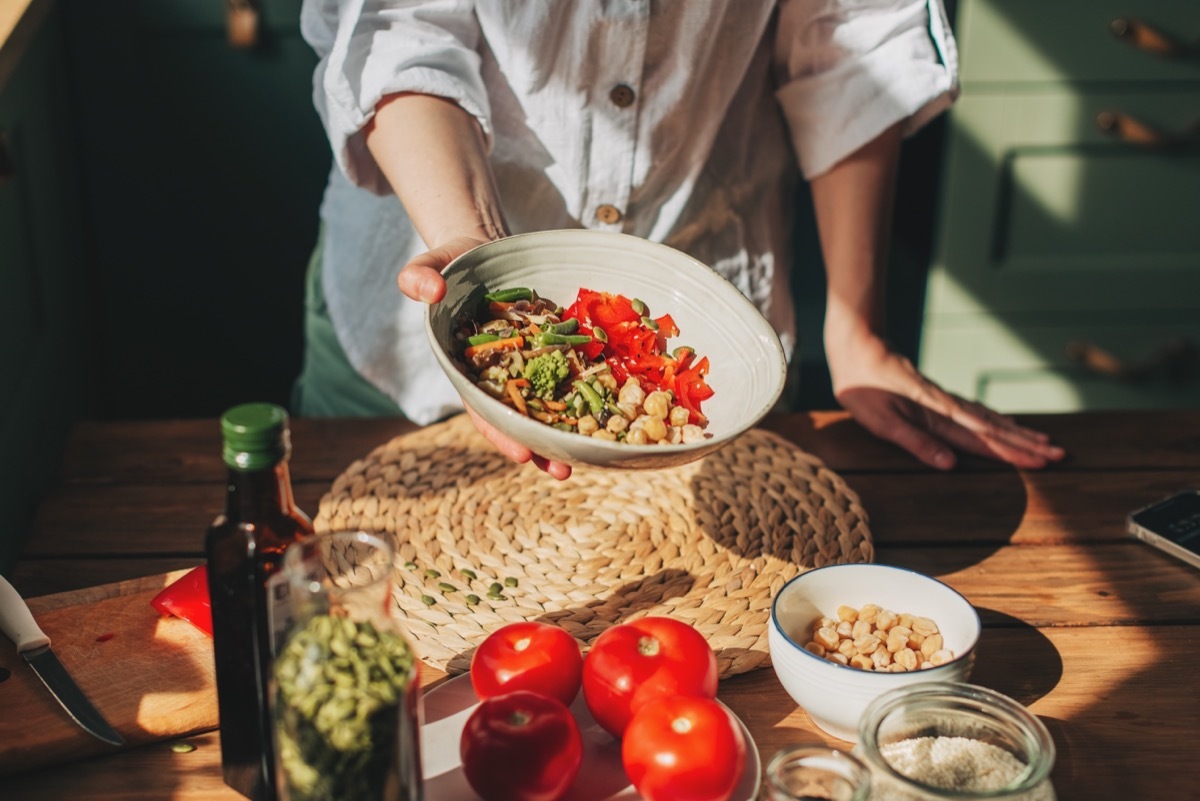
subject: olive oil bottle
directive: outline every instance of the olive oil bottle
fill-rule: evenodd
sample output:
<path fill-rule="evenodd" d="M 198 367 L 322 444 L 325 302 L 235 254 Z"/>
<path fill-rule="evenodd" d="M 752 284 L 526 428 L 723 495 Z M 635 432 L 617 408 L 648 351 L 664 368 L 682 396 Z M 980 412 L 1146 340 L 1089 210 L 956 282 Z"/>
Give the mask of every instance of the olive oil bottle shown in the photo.
<path fill-rule="evenodd" d="M 288 587 L 281 570 L 283 553 L 289 545 L 314 534 L 310 519 L 295 506 L 289 473 L 290 439 L 288 415 L 279 405 L 251 403 L 233 407 L 222 416 L 223 460 L 229 470 L 224 511 L 209 527 L 206 539 L 207 571 L 211 601 L 223 778 L 230 787 L 254 801 L 273 801 L 277 797 L 272 739 L 269 678 L 279 635 L 288 629 Z"/>

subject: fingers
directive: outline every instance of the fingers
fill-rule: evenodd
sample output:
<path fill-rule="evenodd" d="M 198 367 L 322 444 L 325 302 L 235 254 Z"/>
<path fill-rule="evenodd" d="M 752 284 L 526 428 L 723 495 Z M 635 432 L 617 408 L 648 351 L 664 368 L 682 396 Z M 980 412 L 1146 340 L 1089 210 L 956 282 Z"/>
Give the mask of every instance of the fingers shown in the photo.
<path fill-rule="evenodd" d="M 558 480 L 564 480 L 570 477 L 572 470 L 568 464 L 550 460 L 535 454 L 528 448 L 505 434 L 482 418 L 469 406 L 464 404 L 464 408 L 477 429 L 498 451 L 511 460 L 521 464 L 532 461 L 537 467 Z"/>
<path fill-rule="evenodd" d="M 426 303 L 437 303 L 445 296 L 446 286 L 439 269 L 420 262 L 423 257 L 418 257 L 406 265 L 401 271 L 398 278 L 399 287 L 404 294 L 413 300 Z"/>
<path fill-rule="evenodd" d="M 427 303 L 438 303 L 445 295 L 446 287 L 441 273 L 457 257 L 482 244 L 483 240 L 467 236 L 460 236 L 415 257 L 403 267 L 398 277 L 398 284 L 404 294 L 414 300 Z"/>
<path fill-rule="evenodd" d="M 1061 460 L 1065 455 L 1064 449 L 1050 442 L 1048 435 L 1020 425 L 1010 417 L 996 412 L 980 403 L 948 395 L 951 410 L 949 420 L 977 437 L 989 448 L 990 453 L 983 455 L 996 455 L 1019 466 L 1031 466 L 1042 467 L 1048 462 Z"/>

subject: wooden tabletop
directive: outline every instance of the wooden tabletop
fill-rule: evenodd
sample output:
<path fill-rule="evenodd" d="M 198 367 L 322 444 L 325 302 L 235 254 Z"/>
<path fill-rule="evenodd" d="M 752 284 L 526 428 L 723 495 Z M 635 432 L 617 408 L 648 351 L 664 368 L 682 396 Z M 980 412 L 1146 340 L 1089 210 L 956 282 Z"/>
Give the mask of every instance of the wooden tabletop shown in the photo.
<path fill-rule="evenodd" d="M 1023 421 L 1046 431 L 1070 453 L 1066 462 L 1044 471 L 1027 473 L 972 459 L 950 474 L 933 473 L 892 447 L 871 438 L 840 412 L 771 417 L 764 425 L 824 460 L 858 492 L 869 515 L 878 561 L 904 566 L 938 577 L 964 594 L 979 610 L 985 626 L 971 680 L 1025 702 L 1049 727 L 1059 752 L 1052 778 L 1062 800 L 1200 799 L 1200 773 L 1195 759 L 1200 700 L 1195 678 L 1200 660 L 1200 572 L 1127 537 L 1124 515 L 1183 487 L 1200 487 L 1200 411 L 1029 416 Z M 224 502 L 218 426 L 214 420 L 80 424 L 73 435 L 59 481 L 40 505 L 29 544 L 11 579 L 28 598 L 200 564 L 204 530 Z M 173 799 L 232 801 L 240 798 L 221 783 L 216 731 L 188 738 L 198 749 L 182 754 L 157 744 L 5 778 L 0 796 L 9 801 L 25 799 Z M 346 465 L 412 426 L 395 420 L 293 420 L 292 474 L 298 503 L 310 513 Z M 838 742 L 820 733 L 786 695 L 769 669 L 725 679 L 719 695 L 749 726 L 764 760 L 787 743 Z"/>

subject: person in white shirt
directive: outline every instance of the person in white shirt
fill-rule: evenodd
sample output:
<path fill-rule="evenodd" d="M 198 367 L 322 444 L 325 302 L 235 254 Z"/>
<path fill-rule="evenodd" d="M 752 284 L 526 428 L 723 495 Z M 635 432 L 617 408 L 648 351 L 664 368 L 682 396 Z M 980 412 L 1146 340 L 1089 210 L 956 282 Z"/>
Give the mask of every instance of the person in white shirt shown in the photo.
<path fill-rule="evenodd" d="M 419 424 L 430 423 L 464 407 L 428 349 L 421 304 L 440 301 L 446 289 L 439 273 L 454 257 L 479 244 L 516 232 L 576 227 L 618 231 L 666 243 L 711 266 L 733 282 L 771 322 L 790 356 L 796 334 L 788 276 L 793 187 L 800 174 L 810 182 L 827 274 L 825 350 L 837 399 L 863 426 L 939 469 L 953 466 L 957 449 L 1033 468 L 1063 456 L 1044 436 L 980 405 L 945 393 L 889 347 L 883 336 L 882 290 L 900 140 L 950 105 L 957 92 L 956 51 L 940 0 L 407 0 L 304 0 L 301 31 L 321 58 L 314 79 L 314 100 L 333 146 L 334 164 L 321 210 L 322 235 L 310 274 L 305 366 L 297 384 L 297 414 L 401 413 Z M 467 408 L 483 434 L 508 456 L 565 479 L 570 467 L 542 459 L 485 424 Z"/>

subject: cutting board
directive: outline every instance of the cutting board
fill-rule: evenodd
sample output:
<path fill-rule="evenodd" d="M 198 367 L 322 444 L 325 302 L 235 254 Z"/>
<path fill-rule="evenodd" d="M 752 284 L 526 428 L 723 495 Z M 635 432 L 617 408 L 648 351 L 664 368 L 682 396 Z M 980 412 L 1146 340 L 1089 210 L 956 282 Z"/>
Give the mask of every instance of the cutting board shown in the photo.
<path fill-rule="evenodd" d="M 26 600 L 38 624 L 51 639 L 54 652 L 91 701 L 125 739 L 125 748 L 214 729 L 219 725 L 211 638 L 181 619 L 161 616 L 149 603 L 157 592 L 186 571 L 175 572 Z M 84 732 L 66 713 L 16 651 L 12 642 L 0 635 L 0 676 L 10 673 L 0 684 L 0 776 L 118 750 Z"/>

